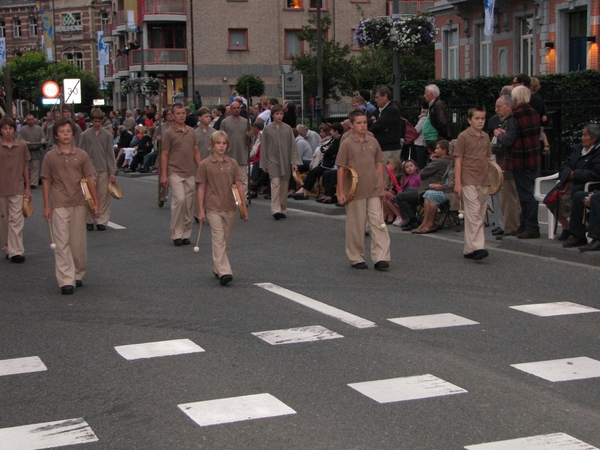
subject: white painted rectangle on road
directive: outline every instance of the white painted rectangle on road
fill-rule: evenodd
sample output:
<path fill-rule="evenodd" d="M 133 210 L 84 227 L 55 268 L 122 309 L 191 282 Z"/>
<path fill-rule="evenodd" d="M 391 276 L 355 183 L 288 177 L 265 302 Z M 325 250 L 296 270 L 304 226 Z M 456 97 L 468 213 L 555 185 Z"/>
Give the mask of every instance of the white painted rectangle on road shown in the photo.
<path fill-rule="evenodd" d="M 97 437 L 93 431 L 83 418 L 72 419 L 0 429 L 0 449 L 5 450 L 31 450 L 44 449 L 89 443 L 98 441 Z"/>
<path fill-rule="evenodd" d="M 348 384 L 348 386 L 356 390 L 362 394 L 380 403 L 387 403 L 412 400 L 465 393 L 467 393 L 466 390 L 452 384 L 430 374 L 425 375 L 397 378 L 373 381 Z"/>
<path fill-rule="evenodd" d="M 510 308 L 538 316 L 546 317 L 562 315 L 579 314 L 600 312 L 600 310 L 590 307 L 570 302 L 552 302 L 554 303 L 532 304 L 510 306 Z"/>
<path fill-rule="evenodd" d="M 600 361 L 595 360 L 587 357 L 578 357 L 574 358 L 570 358 L 518 364 L 512 364 L 511 366 L 517 369 L 553 382 L 571 381 L 576 380 L 594 378 L 600 377 Z"/>
<path fill-rule="evenodd" d="M 110 221 L 107 224 L 108 227 L 112 228 L 117 230 L 126 229 L 126 227 L 119 225 Z"/>
<path fill-rule="evenodd" d="M 130 360 L 168 356 L 193 353 L 204 352 L 204 350 L 189 339 L 181 339 L 177 340 L 173 340 L 118 346 L 114 348 L 123 358 Z"/>
<path fill-rule="evenodd" d="M 324 327 L 316 325 L 296 328 L 276 330 L 257 332 L 251 333 L 255 336 L 272 345 L 276 345 L 326 340 L 332 339 L 343 338 L 343 336 Z"/>
<path fill-rule="evenodd" d="M 0 376 L 46 371 L 47 368 L 38 356 L 34 356 L 30 357 L 26 357 L 3 360 L 0 361 Z"/>
<path fill-rule="evenodd" d="M 564 433 L 553 433 L 555 434 L 541 435 L 516 439 L 465 446 L 465 450 L 522 450 L 600 450 L 596 447 L 592 446 Z"/>
<path fill-rule="evenodd" d="M 367 320 L 355 315 L 313 299 L 273 284 L 271 283 L 258 283 L 254 285 L 279 295 L 300 304 L 316 311 L 334 318 L 346 323 L 357 328 L 369 328 L 378 326 L 374 322 Z"/>
<path fill-rule="evenodd" d="M 200 426 L 206 426 L 272 417 L 286 415 L 297 414 L 294 410 L 269 393 L 259 394 L 198 402 L 178 405 L 179 408 Z"/>
<path fill-rule="evenodd" d="M 429 329 L 450 327 L 470 325 L 476 325 L 479 323 L 451 313 L 443 313 L 441 314 L 437 314 L 417 316 L 399 318 L 387 319 L 390 321 L 413 330 L 420 330 Z"/>

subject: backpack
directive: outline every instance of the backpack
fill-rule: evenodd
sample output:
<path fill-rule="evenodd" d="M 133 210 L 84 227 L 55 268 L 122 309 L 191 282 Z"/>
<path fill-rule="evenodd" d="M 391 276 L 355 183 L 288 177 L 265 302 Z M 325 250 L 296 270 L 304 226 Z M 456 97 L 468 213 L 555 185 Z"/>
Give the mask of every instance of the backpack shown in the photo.
<path fill-rule="evenodd" d="M 409 145 L 413 144 L 416 139 L 418 138 L 419 134 L 415 128 L 408 120 L 404 119 L 403 119 L 406 125 L 406 129 L 404 139 L 404 143 L 405 145 Z"/>

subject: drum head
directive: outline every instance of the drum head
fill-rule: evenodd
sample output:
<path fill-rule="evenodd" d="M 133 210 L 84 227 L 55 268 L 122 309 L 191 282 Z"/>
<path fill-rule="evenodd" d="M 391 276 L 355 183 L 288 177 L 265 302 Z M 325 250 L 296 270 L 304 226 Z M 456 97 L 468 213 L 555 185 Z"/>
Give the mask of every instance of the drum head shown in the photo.
<path fill-rule="evenodd" d="M 489 177 L 490 185 L 488 193 L 489 195 L 493 195 L 499 192 L 502 187 L 504 179 L 502 170 L 498 164 L 493 161 L 488 161 L 488 173 Z"/>
<path fill-rule="evenodd" d="M 344 184 L 343 188 L 344 190 L 344 195 L 346 198 L 345 204 L 350 203 L 353 199 L 356 192 L 358 181 L 358 176 L 356 172 L 353 168 L 349 167 L 344 167 L 340 166 L 337 170 L 343 170 Z"/>
<path fill-rule="evenodd" d="M 115 199 L 121 199 L 122 197 L 122 191 L 119 185 L 115 182 L 109 182 L 108 187 L 109 192 L 111 196 Z"/>
<path fill-rule="evenodd" d="M 33 204 L 32 199 L 28 199 L 24 198 L 23 203 L 22 211 L 25 218 L 31 217 L 33 213 Z"/>

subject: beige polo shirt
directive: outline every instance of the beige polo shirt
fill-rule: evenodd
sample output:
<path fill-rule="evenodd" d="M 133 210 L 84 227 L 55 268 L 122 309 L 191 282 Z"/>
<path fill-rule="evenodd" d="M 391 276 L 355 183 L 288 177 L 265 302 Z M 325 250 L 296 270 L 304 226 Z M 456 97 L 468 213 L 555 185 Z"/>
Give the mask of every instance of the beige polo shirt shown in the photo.
<path fill-rule="evenodd" d="M 93 175 L 94 171 L 93 163 L 85 151 L 75 147 L 65 152 L 61 151 L 57 147 L 45 155 L 42 166 L 41 175 L 44 179 L 49 179 L 51 183 L 51 208 L 80 206 L 87 204 L 80 183 L 81 178 Z"/>
<path fill-rule="evenodd" d="M 199 150 L 202 161 L 203 160 L 211 155 L 210 144 L 210 139 L 212 135 L 217 131 L 213 127 L 209 126 L 205 132 L 201 126 L 194 130 L 197 137 L 198 141 Z"/>
<path fill-rule="evenodd" d="M 455 157 L 462 157 L 461 174 L 461 181 L 463 185 L 473 185 L 490 186 L 488 171 L 488 161 L 491 157 L 491 149 L 490 140 L 488 134 L 482 131 L 478 134 L 473 132 L 469 127 L 458 136 L 454 153 Z"/>
<path fill-rule="evenodd" d="M 350 134 L 342 143 L 336 159 L 336 165 L 351 167 L 357 172 L 358 180 L 356 192 L 353 198 L 358 199 L 377 197 L 384 195 L 384 186 L 378 171 L 376 169 L 375 164 L 383 161 L 383 154 L 380 146 L 375 138 L 367 135 L 364 140 L 359 140 L 354 134 Z"/>
<path fill-rule="evenodd" d="M 232 190 L 232 185 L 237 181 L 241 181 L 242 174 L 238 164 L 235 160 L 225 155 L 223 161 L 219 161 L 212 155 L 202 161 L 197 171 L 196 178 L 197 183 L 206 185 L 205 192 L 205 199 L 204 204 L 206 212 L 219 211 L 235 211 L 237 207 L 235 203 L 235 199 Z"/>
<path fill-rule="evenodd" d="M 194 157 L 194 147 L 198 145 L 198 140 L 196 135 L 191 127 L 185 126 L 185 130 L 180 130 L 171 125 L 164 133 L 162 140 L 162 148 L 169 151 L 167 170 L 167 175 L 177 174 L 183 177 L 187 177 L 194 176 L 196 169 Z"/>
<path fill-rule="evenodd" d="M 25 191 L 25 180 L 23 176 L 25 162 L 30 161 L 30 155 L 27 144 L 21 140 L 13 139 L 13 143 L 9 147 L 0 137 L 0 196 L 24 195 Z"/>

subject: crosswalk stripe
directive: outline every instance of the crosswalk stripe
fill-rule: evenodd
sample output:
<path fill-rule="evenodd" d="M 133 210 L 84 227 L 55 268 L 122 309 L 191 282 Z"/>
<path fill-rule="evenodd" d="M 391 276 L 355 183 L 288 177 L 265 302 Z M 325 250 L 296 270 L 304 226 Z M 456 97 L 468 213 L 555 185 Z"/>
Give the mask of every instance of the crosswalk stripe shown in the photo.
<path fill-rule="evenodd" d="M 128 360 L 140 359 L 185 354 L 203 352 L 205 350 L 187 338 L 178 340 L 160 341 L 147 343 L 116 346 L 115 349 L 122 357 Z"/>
<path fill-rule="evenodd" d="M 600 450 L 596 447 L 592 446 L 569 435 L 564 433 L 553 433 L 555 434 L 541 435 L 516 439 L 466 446 L 465 450 L 512 450 L 516 449 L 523 450 Z"/>
<path fill-rule="evenodd" d="M 600 378 L 600 362 L 591 358 L 585 357 L 576 357 L 574 358 L 569 358 L 518 364 L 512 364 L 511 366 L 517 369 L 552 382 L 559 382 L 595 378 Z"/>
<path fill-rule="evenodd" d="M 117 230 L 126 229 L 126 227 L 119 225 L 110 221 L 107 224 L 109 227 Z"/>
<path fill-rule="evenodd" d="M 47 368 L 39 357 L 35 356 L 30 357 L 26 357 L 10 359 L 0 361 L 0 376 L 28 373 L 43 371 L 47 371 Z"/>
<path fill-rule="evenodd" d="M 547 317 L 561 315 L 578 314 L 600 312 L 600 310 L 571 302 L 552 302 L 554 303 L 532 304 L 510 306 L 510 308 L 542 317 Z"/>
<path fill-rule="evenodd" d="M 83 418 L 65 420 L 0 429 L 0 449 L 7 449 L 30 450 L 44 449 L 95 442 L 99 440 L 93 431 Z"/>
<path fill-rule="evenodd" d="M 376 323 L 370 321 L 342 310 L 297 293 L 271 283 L 257 283 L 254 285 L 279 295 L 309 308 L 339 320 L 357 328 L 366 328 L 377 327 Z"/>
<path fill-rule="evenodd" d="M 251 333 L 257 337 L 272 345 L 276 345 L 316 341 L 343 338 L 343 336 L 324 327 L 316 325 L 317 326 L 310 326 L 287 329 L 256 332 Z"/>
<path fill-rule="evenodd" d="M 405 317 L 388 319 L 390 321 L 413 330 L 421 330 L 439 328 L 472 325 L 476 325 L 479 323 L 451 313 L 443 313 L 441 314 L 433 314 L 429 315 Z"/>

